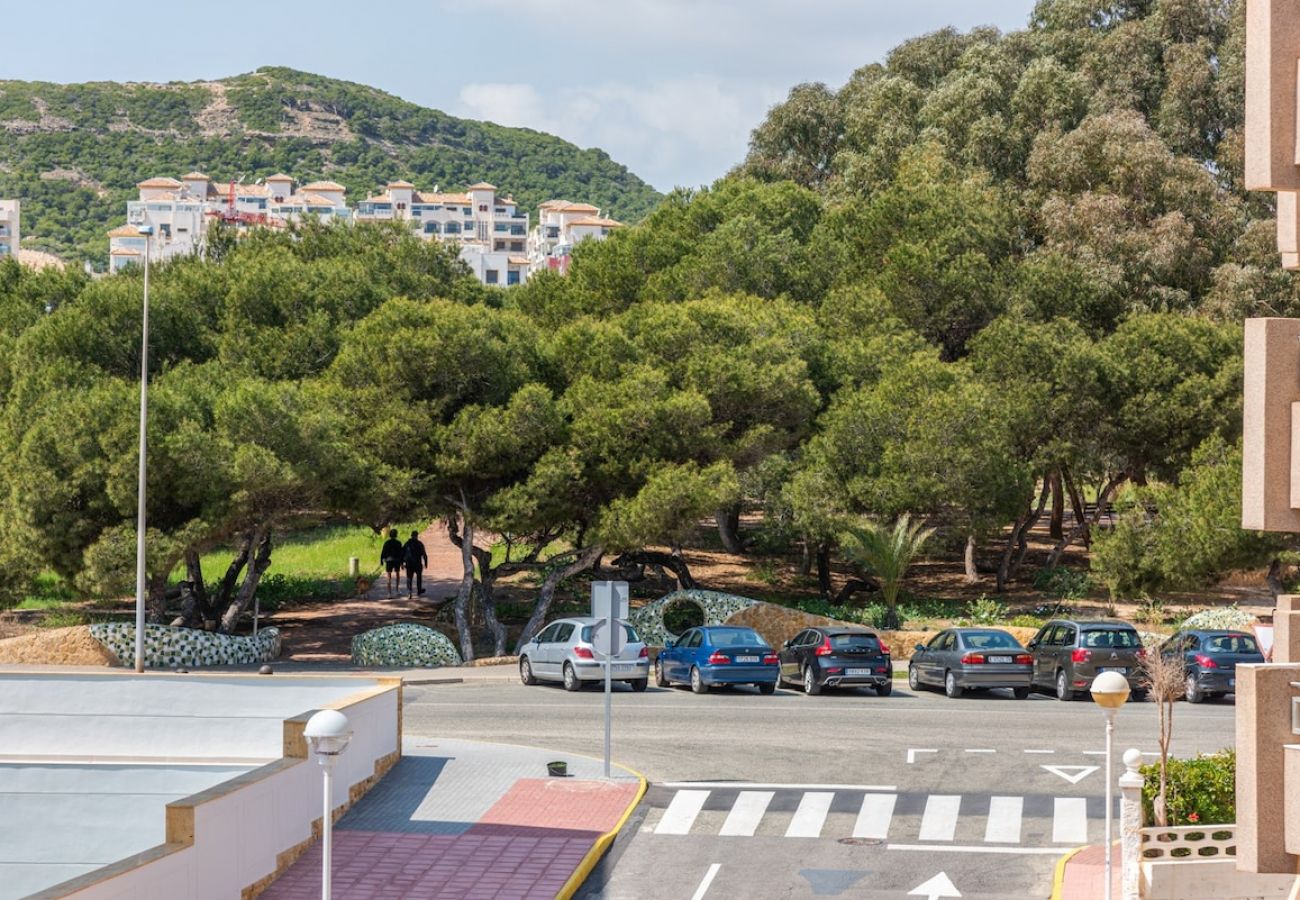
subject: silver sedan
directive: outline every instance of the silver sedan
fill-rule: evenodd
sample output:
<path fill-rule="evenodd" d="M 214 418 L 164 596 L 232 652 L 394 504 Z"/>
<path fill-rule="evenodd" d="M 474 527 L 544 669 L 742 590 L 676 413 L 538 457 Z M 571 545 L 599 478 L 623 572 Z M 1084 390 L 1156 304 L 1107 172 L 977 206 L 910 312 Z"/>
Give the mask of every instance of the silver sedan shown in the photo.
<path fill-rule="evenodd" d="M 959 698 L 965 690 L 978 689 L 1010 688 L 1017 699 L 1026 699 L 1030 693 L 1034 657 L 1010 634 L 1000 629 L 969 627 L 949 628 L 938 634 L 926 645 L 917 644 L 909 665 L 909 685 L 914 691 L 928 685 L 941 687 L 949 698 Z"/>
<path fill-rule="evenodd" d="M 565 618 L 549 624 L 521 649 L 519 665 L 521 681 L 528 686 L 543 681 L 561 682 L 567 691 L 578 691 L 586 682 L 604 682 L 604 661 L 592 643 L 593 626 L 602 620 L 591 618 Z M 626 643 L 623 649 L 612 662 L 611 680 L 628 682 L 635 691 L 645 691 L 648 685 L 649 665 L 648 649 L 630 625 L 624 624 Z"/>

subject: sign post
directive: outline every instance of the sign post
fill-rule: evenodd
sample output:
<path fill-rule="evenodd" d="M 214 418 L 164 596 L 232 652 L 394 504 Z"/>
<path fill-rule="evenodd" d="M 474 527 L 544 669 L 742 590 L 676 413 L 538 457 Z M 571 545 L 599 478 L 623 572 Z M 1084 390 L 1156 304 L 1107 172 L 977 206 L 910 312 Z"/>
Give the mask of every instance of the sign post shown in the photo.
<path fill-rule="evenodd" d="M 626 645 L 626 635 L 622 620 L 629 615 L 629 591 L 628 582 L 601 581 L 592 583 L 591 610 L 592 617 L 600 620 L 592 628 L 592 642 L 594 651 L 603 658 L 605 681 L 604 752 L 604 778 L 611 778 L 612 684 L 612 669 L 613 661 Z"/>

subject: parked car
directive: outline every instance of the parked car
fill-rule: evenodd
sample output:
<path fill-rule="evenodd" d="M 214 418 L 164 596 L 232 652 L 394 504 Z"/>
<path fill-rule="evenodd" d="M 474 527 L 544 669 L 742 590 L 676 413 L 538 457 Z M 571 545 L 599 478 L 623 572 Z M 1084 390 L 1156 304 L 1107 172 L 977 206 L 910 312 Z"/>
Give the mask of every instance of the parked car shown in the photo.
<path fill-rule="evenodd" d="M 1264 663 L 1264 657 L 1254 637 L 1243 632 L 1222 630 L 1189 630 L 1176 633 L 1161 646 L 1160 653 L 1168 657 L 1182 656 L 1185 670 L 1185 697 L 1189 703 L 1198 703 L 1207 698 L 1219 697 L 1235 692 L 1235 667 L 1241 663 Z"/>
<path fill-rule="evenodd" d="M 521 681 L 528 686 L 543 681 L 560 681 L 568 691 L 579 691 L 586 682 L 604 681 L 604 665 L 592 642 L 592 628 L 600 619 L 590 618 L 567 618 L 550 623 L 521 649 L 519 665 Z M 624 624 L 626 645 L 612 662 L 611 679 L 628 682 L 635 691 L 644 691 L 648 686 L 649 668 L 648 649 L 631 626 Z"/>
<path fill-rule="evenodd" d="M 881 697 L 891 694 L 893 670 L 888 648 L 875 632 L 864 628 L 842 627 L 813 627 L 800 632 L 784 643 L 779 653 L 781 681 L 801 684 L 805 694 L 817 695 L 825 688 L 871 686 Z"/>
<path fill-rule="evenodd" d="M 1001 629 L 970 627 L 960 627 L 944 630 L 930 640 L 928 645 L 917 644 L 909 665 L 909 686 L 916 691 L 927 685 L 940 686 L 949 698 L 959 698 L 965 690 L 1009 688 L 1017 699 L 1026 699 L 1030 692 L 1034 658 L 1011 634 Z"/>
<path fill-rule="evenodd" d="M 1143 699 L 1146 691 L 1141 669 L 1141 662 L 1146 652 L 1135 628 L 1127 623 L 1110 620 L 1053 620 L 1045 624 L 1027 646 L 1033 657 L 1033 687 L 1052 689 L 1058 699 L 1064 701 L 1073 699 L 1089 689 L 1095 677 L 1102 672 L 1115 671 L 1127 678 L 1134 699 Z"/>
<path fill-rule="evenodd" d="M 748 627 L 719 625 L 690 628 L 677 640 L 668 642 L 655 662 L 655 683 L 663 688 L 675 683 L 688 683 L 696 694 L 706 693 L 714 685 L 753 684 L 764 694 L 775 693 L 779 673 L 779 658 L 771 646 L 753 629 Z"/>

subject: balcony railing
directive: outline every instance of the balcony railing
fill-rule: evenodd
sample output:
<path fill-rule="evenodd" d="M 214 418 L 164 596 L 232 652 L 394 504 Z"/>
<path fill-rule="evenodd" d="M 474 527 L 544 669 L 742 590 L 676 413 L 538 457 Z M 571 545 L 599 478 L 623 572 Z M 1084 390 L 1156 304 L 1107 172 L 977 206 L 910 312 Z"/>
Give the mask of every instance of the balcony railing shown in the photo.
<path fill-rule="evenodd" d="M 1232 824 L 1202 825 L 1142 828 L 1142 856 L 1144 860 L 1219 859 L 1236 856 L 1236 825 Z"/>

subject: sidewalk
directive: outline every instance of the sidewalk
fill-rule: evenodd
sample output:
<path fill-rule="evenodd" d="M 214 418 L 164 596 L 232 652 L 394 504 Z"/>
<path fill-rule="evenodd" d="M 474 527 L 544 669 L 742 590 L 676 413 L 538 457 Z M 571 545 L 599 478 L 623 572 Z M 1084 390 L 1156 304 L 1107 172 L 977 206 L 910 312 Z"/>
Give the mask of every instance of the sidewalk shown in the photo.
<path fill-rule="evenodd" d="M 644 790 L 640 777 L 618 768 L 612 781 L 601 780 L 601 761 L 534 748 L 453 740 L 407 738 L 399 764 L 335 824 L 333 840 L 333 896 L 339 900 L 440 900 L 492 900 L 567 897 L 580 885 Z M 261 895 L 266 900 L 314 900 L 320 896 L 321 847 L 318 841 Z M 546 778 L 546 762 L 567 761 L 570 778 Z"/>
<path fill-rule="evenodd" d="M 1104 845 L 1098 844 L 1081 848 L 1066 855 L 1058 864 L 1055 882 L 1051 900 L 1095 900 L 1106 897 Z M 1112 876 L 1115 894 L 1119 895 L 1121 883 L 1121 847 L 1117 841 L 1112 848 Z"/>

